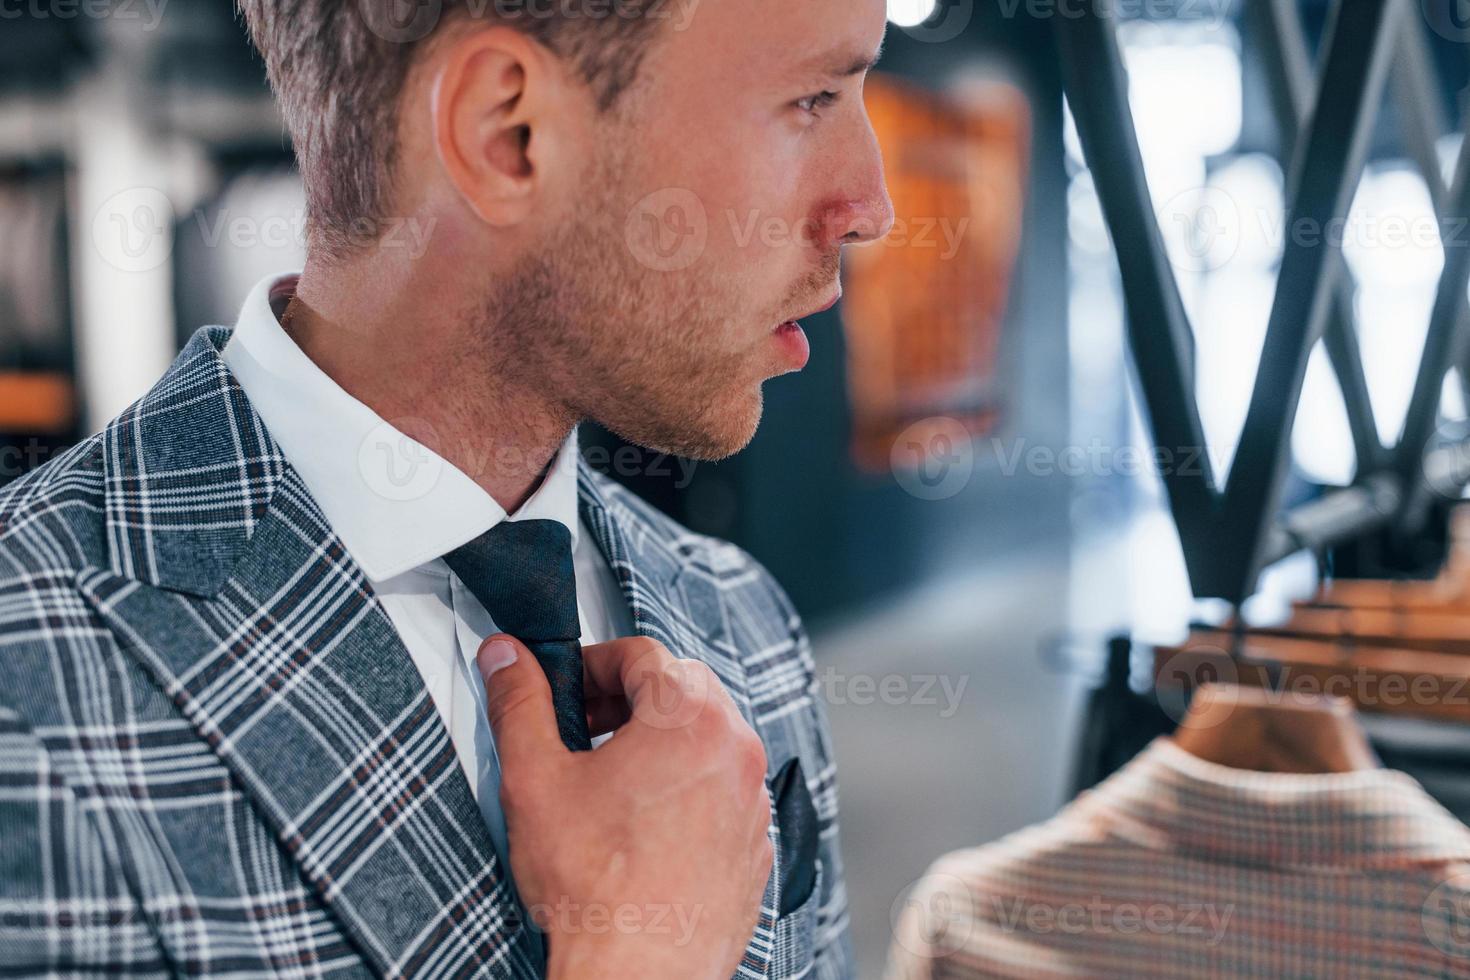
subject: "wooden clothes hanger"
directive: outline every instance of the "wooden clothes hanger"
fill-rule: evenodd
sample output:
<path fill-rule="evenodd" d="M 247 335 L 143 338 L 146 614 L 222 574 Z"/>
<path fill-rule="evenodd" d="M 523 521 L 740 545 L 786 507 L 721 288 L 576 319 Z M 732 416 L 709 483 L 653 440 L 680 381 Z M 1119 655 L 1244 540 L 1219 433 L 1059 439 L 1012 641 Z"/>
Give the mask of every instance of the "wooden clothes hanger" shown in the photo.
<path fill-rule="evenodd" d="M 1459 609 L 1397 607 L 1392 609 L 1307 607 L 1297 609 L 1289 621 L 1279 626 L 1251 628 L 1248 635 L 1272 636 L 1333 641 L 1341 639 L 1358 644 L 1376 645 L 1444 653 L 1470 654 L 1470 607 Z"/>
<path fill-rule="evenodd" d="M 1364 610 L 1460 612 L 1470 616 L 1470 581 L 1464 581 L 1457 575 L 1452 579 L 1443 577 L 1425 581 L 1363 579 L 1359 580 L 1337 580 L 1324 584 L 1315 597 L 1294 604 L 1297 610 L 1344 608 Z"/>
<path fill-rule="evenodd" d="M 1340 697 L 1320 694 L 1279 698 L 1264 689 L 1208 682 L 1195 690 L 1188 710 L 1173 738 L 1178 746 L 1198 758 L 1230 768 L 1269 773 L 1319 774 L 1351 772 L 1380 768 L 1351 703 Z"/>
<path fill-rule="evenodd" d="M 1189 689 L 1208 679 L 1300 695 L 1321 692 L 1346 698 L 1363 712 L 1444 720 L 1470 725 L 1470 656 L 1357 644 L 1350 640 L 1327 641 L 1197 629 L 1181 647 L 1155 647 L 1155 685 L 1160 689 Z"/>
<path fill-rule="evenodd" d="M 1177 745 L 1199 758 L 1237 769 L 1286 773 L 1336 773 L 1375 768 L 1379 765 L 1357 715 L 1362 711 L 1470 722 L 1470 506 L 1458 508 L 1452 518 L 1452 545 L 1446 567 L 1435 582 L 1346 581 L 1325 588 L 1317 603 L 1298 604 L 1290 622 L 1278 628 L 1246 630 L 1237 620 L 1229 630 L 1194 630 L 1184 648 L 1156 648 L 1154 682 L 1161 689 L 1172 685 L 1193 690 L 1190 705 L 1174 736 Z"/>
<path fill-rule="evenodd" d="M 1155 647 L 1154 677 L 1158 690 L 1193 690 L 1197 692 L 1180 727 L 1184 745 L 1209 760 L 1260 771 L 1339 771 L 1331 766 L 1362 765 L 1364 741 L 1343 731 L 1342 706 L 1372 713 L 1434 719 L 1470 724 L 1470 656 L 1359 645 L 1351 642 L 1298 639 L 1198 629 L 1182 647 Z M 1209 686 L 1242 691 L 1229 700 L 1218 691 L 1199 696 Z M 1219 722 L 1223 714 L 1231 719 L 1228 728 Z M 1280 753 L 1261 747 L 1279 744 Z M 1283 761 L 1282 752 L 1299 761 Z"/>

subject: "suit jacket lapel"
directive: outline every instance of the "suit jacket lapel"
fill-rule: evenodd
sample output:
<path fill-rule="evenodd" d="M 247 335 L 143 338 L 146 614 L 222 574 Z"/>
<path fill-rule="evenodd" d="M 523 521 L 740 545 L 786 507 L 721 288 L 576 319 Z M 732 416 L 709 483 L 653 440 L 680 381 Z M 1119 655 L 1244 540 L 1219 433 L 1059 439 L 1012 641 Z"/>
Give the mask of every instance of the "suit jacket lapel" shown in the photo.
<path fill-rule="evenodd" d="M 694 535 L 660 516 L 645 502 L 606 483 L 582 461 L 579 476 L 580 514 L 614 571 L 632 611 L 636 633 L 661 641 L 676 656 L 702 660 L 714 670 L 749 724 L 759 732 L 752 707 L 749 683 L 730 622 L 729 596 L 738 593 L 741 580 L 726 573 L 742 576 L 753 574 L 743 556 L 731 546 L 718 544 L 712 550 L 708 540 Z M 773 962 L 778 901 L 776 888 L 780 867 L 773 867 L 763 899 L 757 927 L 737 972 L 739 980 L 757 980 L 768 976 Z M 770 834 L 774 847 L 780 842 L 773 800 Z M 721 554 L 730 556 L 728 566 L 722 562 Z M 783 760 L 772 760 L 773 768 Z"/>
<path fill-rule="evenodd" d="M 676 656 L 702 660 L 716 672 L 748 722 L 753 722 L 747 679 L 733 641 L 727 610 L 713 576 L 684 559 L 680 540 L 658 532 L 652 521 L 661 519 L 644 510 L 650 506 L 629 494 L 609 489 L 584 460 L 579 462 L 579 512 L 618 579 L 623 595 L 630 607 L 636 633 L 660 641 Z"/>
<path fill-rule="evenodd" d="M 281 456 L 217 355 L 228 333 L 202 330 L 155 390 L 106 432 L 110 568 L 82 576 L 83 593 L 219 755 L 376 972 L 389 976 L 470 972 L 499 977 L 530 975 L 525 963 L 512 964 L 514 934 L 521 927 L 482 819 L 423 681 L 363 575 L 331 531 L 303 484 Z"/>

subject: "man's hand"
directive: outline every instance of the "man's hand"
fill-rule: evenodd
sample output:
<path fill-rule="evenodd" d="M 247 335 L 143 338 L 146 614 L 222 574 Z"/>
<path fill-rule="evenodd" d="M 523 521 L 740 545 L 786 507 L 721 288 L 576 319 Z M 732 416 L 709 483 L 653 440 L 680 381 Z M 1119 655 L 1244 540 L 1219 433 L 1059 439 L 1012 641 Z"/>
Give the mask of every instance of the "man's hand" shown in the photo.
<path fill-rule="evenodd" d="M 642 637 L 584 647 L 586 700 L 592 734 L 616 731 L 606 743 L 591 752 L 569 752 L 559 737 L 548 684 L 533 656 L 517 641 L 499 634 L 480 647 L 479 666 L 486 676 L 487 708 L 502 769 L 500 798 L 507 824 L 512 870 L 521 899 L 550 941 L 549 976 L 555 979 L 601 976 L 725 980 L 734 974 L 753 933 L 774 855 L 767 835 L 770 814 L 764 748 L 710 669 L 701 662 L 675 659 L 660 643 Z"/>

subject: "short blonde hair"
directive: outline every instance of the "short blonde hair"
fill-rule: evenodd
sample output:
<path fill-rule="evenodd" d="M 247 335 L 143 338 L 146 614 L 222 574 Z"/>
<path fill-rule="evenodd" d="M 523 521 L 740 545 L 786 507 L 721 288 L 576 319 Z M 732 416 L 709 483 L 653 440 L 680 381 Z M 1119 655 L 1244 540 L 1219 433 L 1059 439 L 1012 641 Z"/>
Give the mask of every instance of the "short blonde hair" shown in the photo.
<path fill-rule="evenodd" d="M 516 27 L 576 67 L 604 112 L 613 107 L 636 77 L 647 48 L 672 0 L 240 0 L 239 5 L 253 43 L 261 54 L 290 135 L 306 191 L 308 239 L 313 250 L 340 256 L 379 239 L 392 204 L 390 191 L 397 163 L 398 101 L 419 46 L 450 20 L 481 18 Z"/>

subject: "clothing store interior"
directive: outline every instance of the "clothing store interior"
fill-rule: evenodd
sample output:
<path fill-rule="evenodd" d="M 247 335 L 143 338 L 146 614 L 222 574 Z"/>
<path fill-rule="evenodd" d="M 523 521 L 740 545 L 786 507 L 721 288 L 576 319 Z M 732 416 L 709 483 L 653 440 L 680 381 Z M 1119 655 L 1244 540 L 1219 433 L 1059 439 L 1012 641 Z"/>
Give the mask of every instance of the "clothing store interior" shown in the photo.
<path fill-rule="evenodd" d="M 858 977 L 1470 976 L 1470 504 L 1461 504 L 1470 475 L 1470 146 L 1460 138 L 1470 76 L 1470 30 L 1453 0 L 1012 0 L 889 0 L 888 38 L 864 91 L 897 220 L 887 238 L 846 251 L 841 304 L 809 319 L 810 365 L 766 385 L 763 423 L 748 449 L 718 464 L 663 457 L 584 422 L 579 443 L 584 460 L 691 529 L 744 547 L 783 585 L 809 629 L 838 769 L 841 848 Z M 252 285 L 305 260 L 304 193 L 261 63 L 229 3 L 0 3 L 0 483 L 14 482 L 95 432 L 147 390 L 201 325 L 232 325 Z"/>

